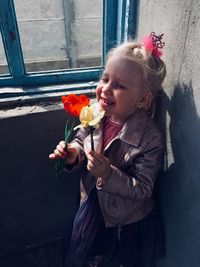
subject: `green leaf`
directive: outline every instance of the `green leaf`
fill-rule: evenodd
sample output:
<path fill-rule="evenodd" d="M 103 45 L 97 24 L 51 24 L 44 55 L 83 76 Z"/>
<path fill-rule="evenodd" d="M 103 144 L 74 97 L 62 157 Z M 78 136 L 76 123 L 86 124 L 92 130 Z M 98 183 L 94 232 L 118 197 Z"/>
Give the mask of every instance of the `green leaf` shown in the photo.
<path fill-rule="evenodd" d="M 65 131 L 65 135 L 66 149 L 67 151 L 67 145 L 70 141 L 73 129 L 74 129 L 75 125 L 75 120 L 71 120 L 73 121 L 68 121 L 66 122 Z M 57 159 L 55 165 L 55 178 L 58 178 L 59 174 L 61 174 L 63 171 L 65 167 L 66 161 L 66 159 L 65 159 L 59 158 L 61 159 Z"/>
<path fill-rule="evenodd" d="M 61 174 L 62 173 L 65 167 L 65 159 L 60 158 L 56 160 L 55 167 L 55 178 L 57 179 L 60 173 Z"/>
<path fill-rule="evenodd" d="M 75 126 L 75 120 L 70 121 L 72 122 L 67 121 L 65 129 L 65 140 L 66 144 L 70 142 L 70 140 L 74 126 Z"/>

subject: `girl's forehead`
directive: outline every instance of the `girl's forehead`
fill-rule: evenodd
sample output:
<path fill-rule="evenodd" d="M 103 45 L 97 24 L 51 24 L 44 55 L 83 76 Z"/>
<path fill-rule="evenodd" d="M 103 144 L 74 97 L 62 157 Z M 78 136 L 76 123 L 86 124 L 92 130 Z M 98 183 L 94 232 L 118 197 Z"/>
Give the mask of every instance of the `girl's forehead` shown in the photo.
<path fill-rule="evenodd" d="M 141 76 L 142 72 L 141 67 L 138 63 L 125 56 L 117 55 L 112 55 L 108 60 L 105 67 L 104 73 L 110 75 L 112 75 L 121 76 L 125 78 L 129 78 L 135 76 Z"/>
<path fill-rule="evenodd" d="M 121 55 L 112 55 L 108 60 L 106 64 L 105 69 L 111 68 L 114 69 L 121 69 L 119 70 L 125 69 L 123 68 L 130 69 L 132 71 L 141 71 L 141 66 L 135 61 L 125 56 Z"/>

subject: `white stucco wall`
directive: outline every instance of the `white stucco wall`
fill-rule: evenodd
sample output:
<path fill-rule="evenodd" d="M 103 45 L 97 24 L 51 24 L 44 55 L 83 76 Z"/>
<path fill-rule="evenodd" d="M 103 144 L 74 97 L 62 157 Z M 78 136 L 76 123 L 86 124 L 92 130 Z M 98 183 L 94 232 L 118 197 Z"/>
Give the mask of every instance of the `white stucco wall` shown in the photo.
<path fill-rule="evenodd" d="M 197 0 L 194 1 L 190 0 L 163 1 L 165 0 L 158 1 L 154 0 L 149 1 L 141 0 L 139 6 L 138 39 L 154 30 L 157 34 L 164 33 L 164 40 L 166 44 L 164 50 L 164 54 L 163 59 L 166 63 L 167 69 L 167 75 L 164 84 L 164 88 L 166 93 L 169 97 L 173 94 L 174 86 L 178 84 L 187 84 L 192 83 L 195 104 L 198 114 L 200 114 L 200 103 L 199 98 L 200 90 L 199 79 L 200 63 L 199 65 L 200 53 L 199 47 L 200 43 L 200 24 L 199 20 L 200 14 L 200 2 Z"/>
<path fill-rule="evenodd" d="M 166 170 L 160 182 L 160 202 L 166 234 L 166 257 L 158 263 L 158 267 L 178 267 L 199 266 L 200 259 L 199 252 L 200 248 L 199 235 L 200 216 L 199 212 L 200 194 L 199 186 L 200 160 L 200 140 L 199 136 L 200 128 L 200 75 L 200 8 L 200 4 L 199 0 L 171 0 L 167 1 L 163 0 L 158 1 L 154 0 L 147 1 L 141 0 L 139 5 L 138 24 L 138 39 L 152 31 L 158 33 L 164 33 L 164 37 L 165 45 L 163 58 L 167 66 L 167 75 L 164 84 L 164 91 L 161 108 L 166 114 L 165 129 L 167 145 L 166 150 Z"/>

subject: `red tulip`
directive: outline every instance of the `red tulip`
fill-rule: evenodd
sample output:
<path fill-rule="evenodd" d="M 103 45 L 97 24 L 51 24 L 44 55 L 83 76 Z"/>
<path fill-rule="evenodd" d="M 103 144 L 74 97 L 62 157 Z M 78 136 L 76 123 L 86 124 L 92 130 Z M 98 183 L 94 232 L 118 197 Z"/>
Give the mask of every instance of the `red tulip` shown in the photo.
<path fill-rule="evenodd" d="M 62 101 L 64 105 L 64 109 L 73 116 L 79 116 L 80 113 L 82 108 L 85 106 L 89 105 L 90 100 L 87 96 L 83 95 L 78 96 L 74 94 L 70 94 L 67 96 L 62 96 Z"/>

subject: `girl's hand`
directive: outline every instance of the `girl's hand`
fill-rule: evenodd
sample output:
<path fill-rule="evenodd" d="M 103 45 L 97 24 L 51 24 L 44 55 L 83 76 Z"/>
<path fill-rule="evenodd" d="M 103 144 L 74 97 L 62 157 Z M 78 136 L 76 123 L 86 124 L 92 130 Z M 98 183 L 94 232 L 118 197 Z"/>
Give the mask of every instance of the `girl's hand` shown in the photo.
<path fill-rule="evenodd" d="M 111 170 L 111 165 L 108 159 L 103 155 L 93 151 L 90 151 L 87 156 L 88 160 L 87 168 L 91 173 L 91 174 L 97 178 L 99 177 L 105 182 L 108 177 L 109 176 L 112 169 Z"/>
<path fill-rule="evenodd" d="M 53 153 L 49 155 L 49 158 L 54 160 L 57 159 L 61 158 L 65 159 L 66 157 L 66 164 L 74 164 L 76 161 L 78 154 L 77 149 L 68 143 L 67 148 L 66 150 L 66 145 L 65 141 L 60 141 Z"/>

